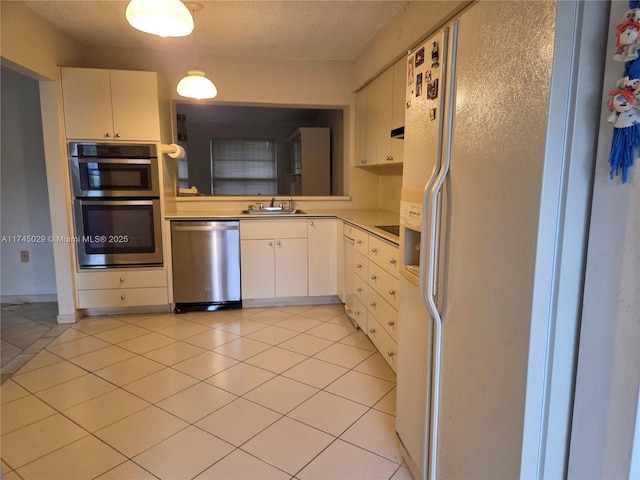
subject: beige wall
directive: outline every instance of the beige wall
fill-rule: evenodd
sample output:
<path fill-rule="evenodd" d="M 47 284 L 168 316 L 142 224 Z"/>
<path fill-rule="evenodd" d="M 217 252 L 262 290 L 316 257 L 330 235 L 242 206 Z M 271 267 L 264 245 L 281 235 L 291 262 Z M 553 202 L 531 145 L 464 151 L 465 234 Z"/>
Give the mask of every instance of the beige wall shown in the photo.
<path fill-rule="evenodd" d="M 81 47 L 72 41 L 69 37 L 35 14 L 29 8 L 18 2 L 6 1 L 0 1 L 1 34 L 0 53 L 4 64 L 24 74 L 41 79 L 57 80 L 57 66 L 81 61 L 82 51 Z"/>
<path fill-rule="evenodd" d="M 395 16 L 376 36 L 354 63 L 353 68 L 353 89 L 357 90 L 381 73 L 413 47 L 440 27 L 454 15 L 471 2 L 460 0 L 448 0 L 444 1 L 416 1 L 408 2 L 404 9 Z"/>

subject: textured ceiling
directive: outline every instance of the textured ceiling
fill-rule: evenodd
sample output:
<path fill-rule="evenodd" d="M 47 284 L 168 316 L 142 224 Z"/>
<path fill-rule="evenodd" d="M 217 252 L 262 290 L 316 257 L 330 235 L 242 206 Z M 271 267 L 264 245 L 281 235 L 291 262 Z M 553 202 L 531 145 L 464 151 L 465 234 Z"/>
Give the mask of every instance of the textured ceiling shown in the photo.
<path fill-rule="evenodd" d="M 165 50 L 192 48 L 196 42 L 198 51 L 209 55 L 232 56 L 251 58 L 324 61 L 352 61 L 357 57 L 380 29 L 406 5 L 405 1 L 269 1 L 200 1 L 205 8 L 195 14 L 195 35 L 181 38 L 162 38 L 140 32 L 129 26 L 124 18 L 128 1 L 108 0 L 77 0 L 73 1 L 41 0 L 23 2 L 29 7 L 85 47 L 137 48 Z"/>

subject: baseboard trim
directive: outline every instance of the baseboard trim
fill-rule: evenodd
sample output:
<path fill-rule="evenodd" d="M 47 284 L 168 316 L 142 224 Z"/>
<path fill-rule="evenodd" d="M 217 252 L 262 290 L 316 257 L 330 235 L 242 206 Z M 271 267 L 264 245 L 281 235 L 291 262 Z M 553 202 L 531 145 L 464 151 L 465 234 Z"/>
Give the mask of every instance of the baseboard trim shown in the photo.
<path fill-rule="evenodd" d="M 30 294 L 28 295 L 0 295 L 0 301 L 3 303 L 42 303 L 57 302 L 57 294 Z"/>

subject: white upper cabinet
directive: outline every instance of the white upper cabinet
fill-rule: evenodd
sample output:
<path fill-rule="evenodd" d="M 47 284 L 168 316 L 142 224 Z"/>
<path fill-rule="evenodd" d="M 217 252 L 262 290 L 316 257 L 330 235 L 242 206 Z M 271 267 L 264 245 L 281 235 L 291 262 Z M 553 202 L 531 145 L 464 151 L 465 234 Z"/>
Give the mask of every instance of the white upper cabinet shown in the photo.
<path fill-rule="evenodd" d="M 157 74 L 153 72 L 126 71 L 77 68 L 61 68 L 61 79 L 66 135 L 68 139 L 97 140 L 158 141 L 160 137 L 158 82 Z"/>
<path fill-rule="evenodd" d="M 357 93 L 356 98 L 356 166 L 367 166 L 403 163 L 403 139 L 391 139 L 391 130 L 404 126 L 406 61 L 402 58 L 376 78 L 368 85 Z"/>

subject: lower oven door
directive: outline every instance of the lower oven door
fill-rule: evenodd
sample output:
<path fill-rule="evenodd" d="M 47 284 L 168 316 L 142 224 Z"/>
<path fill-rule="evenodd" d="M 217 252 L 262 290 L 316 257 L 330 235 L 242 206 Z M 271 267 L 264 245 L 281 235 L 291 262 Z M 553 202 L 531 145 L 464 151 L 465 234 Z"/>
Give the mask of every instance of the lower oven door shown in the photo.
<path fill-rule="evenodd" d="M 129 200 L 100 200 L 76 199 L 74 203 L 77 254 L 80 268 L 93 268 L 127 266 L 161 265 L 163 261 L 160 208 L 159 199 Z"/>

